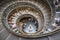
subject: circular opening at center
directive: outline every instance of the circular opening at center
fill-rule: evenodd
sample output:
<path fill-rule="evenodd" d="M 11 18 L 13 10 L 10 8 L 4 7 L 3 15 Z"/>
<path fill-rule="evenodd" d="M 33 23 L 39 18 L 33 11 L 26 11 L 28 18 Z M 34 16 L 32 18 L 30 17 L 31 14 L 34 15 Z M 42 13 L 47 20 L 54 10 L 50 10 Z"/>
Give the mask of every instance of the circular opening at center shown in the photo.
<path fill-rule="evenodd" d="M 34 16 L 30 15 L 24 15 L 21 17 L 19 17 L 18 26 L 20 30 L 22 27 L 22 31 L 26 33 L 36 33 L 38 28 L 38 22 Z"/>

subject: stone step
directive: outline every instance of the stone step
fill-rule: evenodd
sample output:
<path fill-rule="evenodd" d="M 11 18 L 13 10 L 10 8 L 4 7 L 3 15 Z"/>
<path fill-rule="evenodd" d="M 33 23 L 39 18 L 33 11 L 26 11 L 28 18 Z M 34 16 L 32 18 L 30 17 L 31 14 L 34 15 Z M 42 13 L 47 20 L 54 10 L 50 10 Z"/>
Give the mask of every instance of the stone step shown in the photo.
<path fill-rule="evenodd" d="M 5 40 L 9 34 L 9 31 L 8 33 L 6 29 L 2 29 L 0 32 L 0 38 L 3 40 Z"/>

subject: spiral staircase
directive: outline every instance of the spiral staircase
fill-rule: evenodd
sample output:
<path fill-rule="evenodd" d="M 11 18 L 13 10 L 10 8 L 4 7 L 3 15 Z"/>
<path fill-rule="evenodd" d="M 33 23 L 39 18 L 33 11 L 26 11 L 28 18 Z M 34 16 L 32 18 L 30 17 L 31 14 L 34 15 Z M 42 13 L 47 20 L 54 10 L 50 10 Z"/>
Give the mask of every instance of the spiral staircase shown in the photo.
<path fill-rule="evenodd" d="M 59 3 L 60 1 L 59 0 L 56 1 L 56 0 L 0 0 L 0 40 L 60 40 L 60 32 L 59 31 L 60 31 L 60 3 Z M 9 25 L 12 24 L 12 22 L 14 22 L 13 24 L 15 24 L 14 26 L 13 25 Z M 15 24 L 15 21 L 14 20 L 16 20 L 17 17 L 17 21 L 16 21 L 16 24 Z M 12 20 L 11 18 L 13 18 Z M 31 21 L 33 19 L 33 21 Z M 24 24 L 25 22 L 26 24 Z M 14 17 L 11 17 L 14 16 Z M 12 22 L 9 21 L 12 21 Z M 19 14 L 19 13 L 21 13 Z M 35 14 L 35 13 L 37 13 Z M 20 15 L 21 14 L 21 16 Z M 16 27 L 15 26 L 16 25 Z M 12 16 L 11 15 L 12 15 Z M 14 19 L 15 18 L 15 19 Z M 23 25 L 23 26 L 22 26 Z"/>

